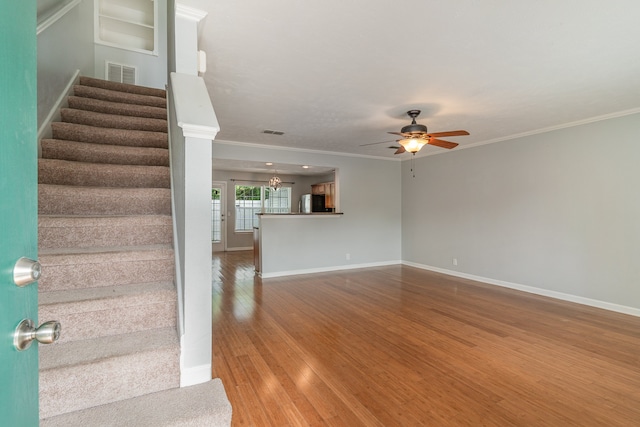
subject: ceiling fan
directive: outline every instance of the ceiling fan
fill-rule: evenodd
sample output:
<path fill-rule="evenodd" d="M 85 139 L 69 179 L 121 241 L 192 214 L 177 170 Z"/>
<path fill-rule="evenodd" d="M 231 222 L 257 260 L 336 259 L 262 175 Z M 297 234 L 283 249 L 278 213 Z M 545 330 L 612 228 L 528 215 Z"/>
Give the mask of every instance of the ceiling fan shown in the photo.
<path fill-rule="evenodd" d="M 439 139 L 437 138 L 444 137 L 470 135 L 467 131 L 463 130 L 449 131 L 444 132 L 428 133 L 426 125 L 416 124 L 416 117 L 422 112 L 419 110 L 408 110 L 407 115 L 412 118 L 411 124 L 403 127 L 400 132 L 389 132 L 387 133 L 400 136 L 404 138 L 396 141 L 401 145 L 398 147 L 393 146 L 389 147 L 397 150 L 394 154 L 400 154 L 407 151 L 415 155 L 423 146 L 427 144 L 436 146 L 447 149 L 455 148 L 459 144 Z M 380 144 L 386 142 L 379 142 L 381 143 L 364 144 L 361 146 Z"/>

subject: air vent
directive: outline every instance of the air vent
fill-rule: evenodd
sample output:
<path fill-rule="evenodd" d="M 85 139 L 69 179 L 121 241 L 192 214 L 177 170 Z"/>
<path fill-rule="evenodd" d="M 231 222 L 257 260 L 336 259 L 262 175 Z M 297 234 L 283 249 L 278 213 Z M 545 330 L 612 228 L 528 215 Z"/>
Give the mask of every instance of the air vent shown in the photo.
<path fill-rule="evenodd" d="M 109 62 L 106 62 L 106 74 L 107 80 L 114 82 L 133 84 L 136 84 L 136 78 L 137 72 L 135 67 Z"/>
<path fill-rule="evenodd" d="M 263 133 L 268 134 L 278 135 L 282 135 L 285 133 L 281 131 L 269 130 L 264 130 Z"/>

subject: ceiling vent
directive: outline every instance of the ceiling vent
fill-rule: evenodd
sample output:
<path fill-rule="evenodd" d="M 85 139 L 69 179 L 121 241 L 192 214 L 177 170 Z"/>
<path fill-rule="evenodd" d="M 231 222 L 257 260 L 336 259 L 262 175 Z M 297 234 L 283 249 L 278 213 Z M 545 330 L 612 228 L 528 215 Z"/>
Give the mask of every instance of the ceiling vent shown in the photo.
<path fill-rule="evenodd" d="M 268 134 L 278 135 L 282 135 L 285 133 L 281 131 L 269 130 L 264 130 L 263 133 Z"/>
<path fill-rule="evenodd" d="M 135 67 L 109 62 L 106 62 L 106 75 L 108 81 L 131 84 L 136 84 L 137 71 Z"/>

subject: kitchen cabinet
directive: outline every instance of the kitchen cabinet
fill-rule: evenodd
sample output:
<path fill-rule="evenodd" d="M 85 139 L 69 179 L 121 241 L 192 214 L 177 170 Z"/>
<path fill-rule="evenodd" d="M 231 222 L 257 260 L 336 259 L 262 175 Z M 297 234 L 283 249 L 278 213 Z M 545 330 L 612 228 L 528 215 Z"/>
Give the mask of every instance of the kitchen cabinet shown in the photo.
<path fill-rule="evenodd" d="M 335 182 L 326 182 L 312 185 L 311 192 L 314 195 L 325 195 L 325 202 L 324 207 L 330 209 L 335 209 Z"/>

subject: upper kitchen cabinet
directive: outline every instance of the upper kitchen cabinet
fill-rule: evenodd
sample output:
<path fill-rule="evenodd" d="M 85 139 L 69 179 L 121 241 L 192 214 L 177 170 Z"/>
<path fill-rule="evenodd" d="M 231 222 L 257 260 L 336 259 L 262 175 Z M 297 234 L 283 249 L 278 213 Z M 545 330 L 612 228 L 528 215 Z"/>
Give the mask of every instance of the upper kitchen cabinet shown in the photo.
<path fill-rule="evenodd" d="M 156 1 L 150 0 L 95 0 L 95 42 L 100 44 L 153 55 L 157 55 L 158 37 L 157 31 L 158 13 Z"/>
<path fill-rule="evenodd" d="M 335 182 L 328 182 L 311 185 L 311 191 L 312 195 L 324 195 L 324 207 L 328 209 L 335 209 L 336 205 L 335 200 Z"/>

